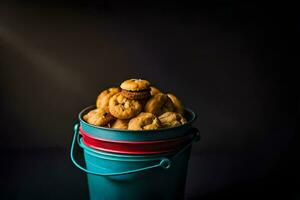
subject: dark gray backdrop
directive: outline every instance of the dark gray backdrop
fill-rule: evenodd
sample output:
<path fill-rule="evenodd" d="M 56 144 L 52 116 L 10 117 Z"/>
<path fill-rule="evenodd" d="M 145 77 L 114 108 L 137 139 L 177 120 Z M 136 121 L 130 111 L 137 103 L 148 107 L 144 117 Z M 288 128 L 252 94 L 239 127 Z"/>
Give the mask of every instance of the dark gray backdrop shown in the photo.
<path fill-rule="evenodd" d="M 296 127 L 296 116 L 299 90 L 296 89 L 297 78 L 293 67 L 293 34 L 296 29 L 293 9 L 274 5 L 275 9 L 266 6 L 251 4 L 239 4 L 216 2 L 195 7 L 191 5 L 185 10 L 180 5 L 166 4 L 147 4 L 131 6 L 124 4 L 90 1 L 80 4 L 43 4 L 14 2 L 0 4 L 1 119 L 2 135 L 1 153 L 4 158 L 3 177 L 2 181 L 5 195 L 15 198 L 87 198 L 85 175 L 73 168 L 68 158 L 68 152 L 72 134 L 72 127 L 77 121 L 77 115 L 80 110 L 93 103 L 99 92 L 107 87 L 120 84 L 126 78 L 145 78 L 165 92 L 173 92 L 183 101 L 184 105 L 194 110 L 199 115 L 195 125 L 201 130 L 202 141 L 193 147 L 187 184 L 187 197 L 192 199 L 228 196 L 239 198 L 246 193 L 251 196 L 264 195 L 286 184 L 282 193 L 276 195 L 294 194 L 293 157 Z M 288 13 L 283 16 L 278 13 L 279 7 L 282 13 Z M 49 196 L 49 190 L 53 191 Z"/>

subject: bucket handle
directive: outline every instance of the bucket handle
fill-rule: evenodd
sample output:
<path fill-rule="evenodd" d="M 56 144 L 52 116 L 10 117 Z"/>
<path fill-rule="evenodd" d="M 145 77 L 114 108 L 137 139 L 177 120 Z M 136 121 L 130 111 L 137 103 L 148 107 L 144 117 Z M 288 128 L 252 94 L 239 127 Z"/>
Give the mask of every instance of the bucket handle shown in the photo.
<path fill-rule="evenodd" d="M 142 171 L 159 167 L 162 167 L 163 169 L 167 169 L 171 167 L 172 162 L 169 158 L 163 157 L 159 159 L 160 161 L 158 164 L 152 165 L 145 167 L 137 169 L 119 172 L 109 173 L 101 173 L 95 172 L 88 170 L 80 165 L 75 159 L 74 156 L 74 148 L 76 140 L 79 141 L 79 133 L 78 135 L 79 129 L 79 124 L 75 124 L 74 127 L 74 133 L 72 143 L 71 145 L 70 156 L 73 163 L 76 167 L 85 172 L 90 174 L 102 176 L 111 176 L 124 175 L 138 172 Z M 172 161 L 174 159 L 180 154 L 193 144 L 193 142 L 199 141 L 200 137 L 198 128 L 192 127 L 192 131 L 194 132 L 194 136 L 192 140 L 184 147 L 172 157 Z"/>

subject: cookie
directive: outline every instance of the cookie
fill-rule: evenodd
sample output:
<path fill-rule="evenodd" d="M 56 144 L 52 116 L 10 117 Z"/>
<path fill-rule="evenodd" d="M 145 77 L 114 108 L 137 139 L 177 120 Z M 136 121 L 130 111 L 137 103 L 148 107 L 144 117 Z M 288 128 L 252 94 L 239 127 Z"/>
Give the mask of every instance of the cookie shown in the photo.
<path fill-rule="evenodd" d="M 177 112 L 181 114 L 181 116 L 184 112 L 184 108 L 181 102 L 175 95 L 168 93 L 167 96 L 171 99 L 173 103 L 175 108 L 175 112 Z"/>
<path fill-rule="evenodd" d="M 147 80 L 137 79 L 130 79 L 125 81 L 120 85 L 121 89 L 123 89 L 129 91 L 140 91 L 149 89 L 150 84 Z"/>
<path fill-rule="evenodd" d="M 140 113 L 142 109 L 142 105 L 139 101 L 135 100 L 128 99 L 121 94 L 122 93 L 118 93 L 109 99 L 109 112 L 115 117 L 119 119 L 128 119 L 134 117 Z"/>
<path fill-rule="evenodd" d="M 154 86 L 150 86 L 150 92 L 151 96 L 153 96 L 159 93 L 161 93 L 161 91 L 155 87 Z"/>
<path fill-rule="evenodd" d="M 139 100 L 146 99 L 151 96 L 150 91 L 150 89 L 143 90 L 139 91 L 130 91 L 122 89 L 121 93 L 122 93 L 123 96 L 129 99 Z"/>
<path fill-rule="evenodd" d="M 150 84 L 147 80 L 137 79 L 131 79 L 124 81 L 120 86 L 122 89 L 122 95 L 129 99 L 139 100 L 144 99 L 145 99 L 151 96 L 150 91 L 150 87 L 149 89 Z"/>
<path fill-rule="evenodd" d="M 136 116 L 136 117 L 131 119 L 129 122 L 128 126 L 128 130 L 150 130 L 157 129 L 160 127 L 160 123 L 157 117 L 151 113 L 147 113 L 143 112 Z"/>
<path fill-rule="evenodd" d="M 167 95 L 162 93 L 158 93 L 150 98 L 147 102 L 144 109 L 146 111 L 144 112 L 149 112 L 157 116 L 161 115 L 162 113 L 170 111 L 171 112 L 175 110 L 175 108 L 171 100 Z"/>
<path fill-rule="evenodd" d="M 122 90 L 121 89 L 116 87 L 112 87 L 112 88 L 107 89 L 103 91 L 99 94 L 97 98 L 96 103 L 97 108 L 104 108 L 108 109 L 109 103 L 110 98 L 117 93 L 118 93 Z"/>
<path fill-rule="evenodd" d="M 181 114 L 174 112 L 166 112 L 164 113 L 158 117 L 162 126 L 162 127 L 166 128 L 179 126 L 183 124 L 187 123 L 187 121 Z"/>
<path fill-rule="evenodd" d="M 119 119 L 115 120 L 111 125 L 111 128 L 118 129 L 124 129 L 124 130 L 128 129 L 128 124 L 129 120 L 124 120 Z"/>
<path fill-rule="evenodd" d="M 98 108 L 98 109 L 91 110 L 90 112 L 83 116 L 83 118 L 87 123 L 98 126 L 104 126 L 106 125 L 113 120 L 114 120 L 114 118 L 107 110 L 102 108 Z"/>

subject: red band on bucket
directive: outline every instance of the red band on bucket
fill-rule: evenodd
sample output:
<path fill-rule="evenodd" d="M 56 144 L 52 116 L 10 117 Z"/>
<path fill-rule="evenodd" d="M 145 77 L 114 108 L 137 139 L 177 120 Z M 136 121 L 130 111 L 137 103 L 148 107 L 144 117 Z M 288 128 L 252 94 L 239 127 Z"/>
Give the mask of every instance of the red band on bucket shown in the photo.
<path fill-rule="evenodd" d="M 152 141 L 135 142 L 131 141 L 124 141 L 110 140 L 98 138 L 92 136 L 87 133 L 80 127 L 80 133 L 83 137 L 83 143 L 87 146 L 94 149 L 113 153 L 128 154 L 155 154 L 166 153 L 178 150 L 181 147 L 192 139 L 193 135 L 189 134 L 184 136 L 171 139 Z"/>

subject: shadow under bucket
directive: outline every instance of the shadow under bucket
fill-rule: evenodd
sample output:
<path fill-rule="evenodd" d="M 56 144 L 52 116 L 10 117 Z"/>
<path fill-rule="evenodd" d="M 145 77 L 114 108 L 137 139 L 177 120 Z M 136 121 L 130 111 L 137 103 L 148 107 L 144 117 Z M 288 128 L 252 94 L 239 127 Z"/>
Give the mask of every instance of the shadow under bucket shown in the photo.
<path fill-rule="evenodd" d="M 84 113 L 93 108 L 90 107 L 79 114 L 80 124 L 83 130 L 89 134 L 91 129 L 93 133 L 90 135 L 101 137 L 101 131 L 107 132 L 110 136 L 105 135 L 104 139 L 113 138 L 117 141 L 132 141 L 130 138 L 134 141 L 154 141 L 152 134 L 158 135 L 158 140 L 168 139 L 181 136 L 185 134 L 191 134 L 192 138 L 179 148 L 169 152 L 152 154 L 146 155 L 112 153 L 94 149 L 85 144 L 79 133 L 79 124 L 74 125 L 74 136 L 72 142 L 70 155 L 72 161 L 78 168 L 87 173 L 89 191 L 91 200 L 112 200 L 127 199 L 131 200 L 152 199 L 172 200 L 177 199 L 184 199 L 184 195 L 187 171 L 188 162 L 190 155 L 191 147 L 194 142 L 199 140 L 199 130 L 191 126 L 195 119 L 195 115 L 193 111 L 187 109 L 185 116 L 188 120 L 188 124 L 174 128 L 150 131 L 132 131 L 111 129 L 93 126 L 88 124 L 83 121 L 82 117 Z M 81 166 L 74 158 L 73 153 L 76 141 L 79 146 L 83 149 L 84 158 L 86 167 Z M 126 136 L 117 137 L 123 132 Z M 137 132 L 143 132 L 142 136 Z M 83 122 L 85 127 L 82 126 Z M 162 137 L 161 133 L 164 133 Z"/>

